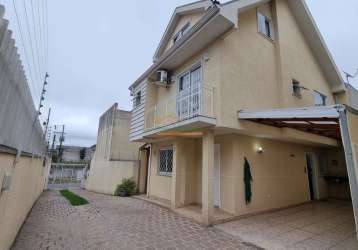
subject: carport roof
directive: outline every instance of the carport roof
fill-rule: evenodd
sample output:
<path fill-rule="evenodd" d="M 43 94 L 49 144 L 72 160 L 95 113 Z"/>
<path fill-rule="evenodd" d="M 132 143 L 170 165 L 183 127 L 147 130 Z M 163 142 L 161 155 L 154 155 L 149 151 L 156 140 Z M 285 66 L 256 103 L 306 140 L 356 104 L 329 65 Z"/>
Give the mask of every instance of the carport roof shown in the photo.
<path fill-rule="evenodd" d="M 342 107 L 339 105 L 334 106 L 327 106 L 313 107 L 295 108 L 277 109 L 258 111 L 238 111 L 238 118 L 242 120 L 247 120 L 260 123 L 271 126 L 282 128 L 291 128 L 302 131 L 336 139 L 341 139 L 339 119 L 339 114 L 338 109 Z"/>

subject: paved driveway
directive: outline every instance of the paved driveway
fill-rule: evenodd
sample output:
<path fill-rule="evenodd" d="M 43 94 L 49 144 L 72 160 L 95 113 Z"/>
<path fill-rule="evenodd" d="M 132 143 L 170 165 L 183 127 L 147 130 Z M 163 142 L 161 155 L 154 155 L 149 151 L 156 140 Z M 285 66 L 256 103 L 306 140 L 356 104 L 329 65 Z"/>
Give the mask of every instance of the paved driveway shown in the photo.
<path fill-rule="evenodd" d="M 333 201 L 328 202 L 316 202 L 279 211 L 255 216 L 219 225 L 217 227 L 224 231 L 261 247 L 268 249 L 311 249 L 315 250 L 324 249 L 337 249 L 342 250 L 347 249 L 358 250 L 358 242 L 356 238 L 354 220 L 351 202 Z"/>
<path fill-rule="evenodd" d="M 73 207 L 55 191 L 45 192 L 35 205 L 19 234 L 12 249 L 19 250 L 64 249 L 68 250 L 95 249 L 221 249 L 258 249 L 245 243 L 213 227 L 208 228 L 195 223 L 190 220 L 172 213 L 166 209 L 157 206 L 140 200 L 129 198 L 120 198 L 91 193 L 81 190 L 74 191 L 89 200 L 89 205 L 78 207 Z"/>

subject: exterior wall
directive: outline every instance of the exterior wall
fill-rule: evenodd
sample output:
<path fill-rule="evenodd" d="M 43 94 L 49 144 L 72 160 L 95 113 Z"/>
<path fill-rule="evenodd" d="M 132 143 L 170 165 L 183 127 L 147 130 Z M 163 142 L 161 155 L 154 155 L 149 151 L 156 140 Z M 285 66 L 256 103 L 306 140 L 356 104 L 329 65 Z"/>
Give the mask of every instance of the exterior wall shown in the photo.
<path fill-rule="evenodd" d="M 252 137 L 237 135 L 228 135 L 215 138 L 215 143 L 221 144 L 221 195 L 222 209 L 230 213 L 237 215 L 242 215 L 262 211 L 298 204 L 309 201 L 309 193 L 308 178 L 305 172 L 306 162 L 305 156 L 307 152 L 316 152 L 317 150 L 306 146 Z M 248 205 L 245 204 L 243 173 L 244 158 L 246 156 L 251 166 L 251 172 L 253 177 L 252 188 L 252 202 Z M 258 144 L 264 148 L 264 153 L 260 154 L 255 151 Z"/>
<path fill-rule="evenodd" d="M 86 189 L 93 191 L 109 194 L 113 194 L 117 185 L 121 183 L 123 178 L 133 178 L 134 181 L 138 182 L 139 166 L 139 148 L 142 144 L 129 142 L 129 134 L 131 113 L 126 111 L 117 110 L 117 103 L 101 116 L 100 120 L 97 138 L 97 144 L 95 153 L 91 163 L 90 172 L 86 184 Z"/>
<path fill-rule="evenodd" d="M 0 192 L 0 249 L 10 249 L 11 246 L 16 236 L 18 231 L 22 225 L 33 205 L 44 189 L 46 183 L 49 166 L 43 167 L 41 159 L 22 156 L 14 166 L 15 156 L 13 155 L 0 153 L 0 183 L 2 183 L 5 174 L 7 173 L 12 175 L 12 182 L 9 190 Z"/>
<path fill-rule="evenodd" d="M 150 196 L 167 200 L 171 200 L 172 184 L 172 177 L 164 176 L 159 176 L 158 173 L 158 161 L 159 149 L 164 147 L 173 146 L 173 144 L 171 143 L 160 143 L 156 144 L 152 144 L 151 164 L 150 174 L 150 178 L 148 190 L 149 196 Z"/>
<path fill-rule="evenodd" d="M 283 89 L 282 93 L 283 107 L 314 106 L 314 101 L 312 91 L 302 91 L 302 98 L 297 98 L 292 96 L 292 79 L 299 81 L 301 85 L 311 90 L 316 90 L 327 96 L 327 105 L 331 105 L 335 103 L 331 88 L 320 67 L 315 57 L 297 23 L 288 5 L 287 1 L 283 0 L 277 0 L 276 3 L 279 35 L 280 59 L 282 67 L 282 85 Z"/>
<path fill-rule="evenodd" d="M 86 184 L 86 189 L 90 191 L 113 195 L 117 185 L 121 183 L 124 178 L 133 178 L 136 182 L 138 178 L 138 170 L 139 166 L 137 161 L 94 161 L 91 165 L 90 172 Z"/>
<path fill-rule="evenodd" d="M 147 96 L 147 82 L 145 81 L 141 83 L 134 89 L 133 94 L 134 99 L 136 94 L 136 93 L 141 92 L 141 103 L 138 107 L 133 107 L 131 123 L 130 130 L 130 138 L 132 139 L 143 133 L 144 129 L 144 119 L 145 111 L 147 107 L 146 105 L 147 101 L 146 102 Z"/>

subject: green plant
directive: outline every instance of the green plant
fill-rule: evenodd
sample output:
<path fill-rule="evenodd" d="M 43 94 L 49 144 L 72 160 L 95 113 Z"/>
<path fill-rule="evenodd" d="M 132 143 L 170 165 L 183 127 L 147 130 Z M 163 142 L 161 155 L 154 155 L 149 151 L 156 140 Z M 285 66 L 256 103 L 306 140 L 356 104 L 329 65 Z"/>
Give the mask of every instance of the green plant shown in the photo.
<path fill-rule="evenodd" d="M 77 206 L 84 205 L 90 203 L 87 200 L 75 194 L 68 190 L 61 190 L 60 192 L 62 196 L 63 196 L 72 204 L 70 205 Z"/>
<path fill-rule="evenodd" d="M 128 196 L 132 195 L 136 193 L 136 185 L 135 181 L 131 179 L 125 179 L 127 178 L 123 179 L 121 184 L 117 185 L 117 187 L 114 194 L 116 196 Z"/>

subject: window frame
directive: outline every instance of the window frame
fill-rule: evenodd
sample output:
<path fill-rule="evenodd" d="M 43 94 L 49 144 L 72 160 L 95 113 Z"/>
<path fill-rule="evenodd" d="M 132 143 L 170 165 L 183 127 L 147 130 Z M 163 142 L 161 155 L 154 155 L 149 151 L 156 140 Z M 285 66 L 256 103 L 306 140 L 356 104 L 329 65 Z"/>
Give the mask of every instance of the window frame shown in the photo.
<path fill-rule="evenodd" d="M 136 93 L 134 99 L 134 108 L 136 108 L 142 104 L 142 92 L 141 90 L 137 92 Z"/>
<path fill-rule="evenodd" d="M 172 39 L 173 43 L 174 44 L 175 44 L 186 34 L 187 34 L 190 28 L 190 22 L 187 22 L 173 37 Z"/>
<path fill-rule="evenodd" d="M 316 90 L 314 90 L 314 105 L 318 107 L 322 106 L 326 106 L 327 104 L 327 96 Z M 316 97 L 317 97 L 320 96 L 322 102 L 320 103 L 322 104 L 319 104 L 315 101 L 317 100 Z"/>
<path fill-rule="evenodd" d="M 296 97 L 301 98 L 302 96 L 301 86 L 299 81 L 295 79 L 292 79 L 292 95 Z"/>
<path fill-rule="evenodd" d="M 158 176 L 171 177 L 172 175 L 173 169 L 174 151 L 173 147 L 172 146 L 168 146 L 168 147 L 159 148 L 158 151 L 157 158 L 157 174 Z M 160 155 L 162 151 L 172 151 L 172 159 L 171 164 L 172 164 L 171 168 L 171 172 L 168 171 L 168 160 L 166 155 L 166 171 L 164 172 L 160 170 L 161 160 L 161 159 Z"/>
<path fill-rule="evenodd" d="M 273 42 L 275 37 L 275 35 L 273 21 L 272 19 L 268 17 L 258 10 L 257 11 L 257 25 L 258 33 L 262 35 L 266 38 Z M 261 21 L 262 20 L 265 22 L 261 23 Z M 262 27 L 260 26 L 263 25 Z M 263 30 L 264 28 L 264 32 Z"/>

